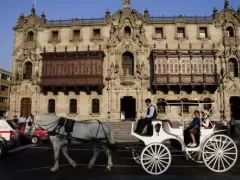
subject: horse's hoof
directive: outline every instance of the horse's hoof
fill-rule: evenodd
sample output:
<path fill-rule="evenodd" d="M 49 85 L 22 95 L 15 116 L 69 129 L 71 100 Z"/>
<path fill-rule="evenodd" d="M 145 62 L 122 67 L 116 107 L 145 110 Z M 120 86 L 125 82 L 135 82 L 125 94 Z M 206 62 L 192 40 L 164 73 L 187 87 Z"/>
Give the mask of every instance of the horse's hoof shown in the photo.
<path fill-rule="evenodd" d="M 92 169 L 91 165 L 90 167 L 89 165 L 87 168 L 87 171 L 91 171 Z"/>
<path fill-rule="evenodd" d="M 106 168 L 105 171 L 111 171 L 111 168 Z"/>
<path fill-rule="evenodd" d="M 72 163 L 73 168 L 76 168 L 77 167 L 77 163 L 75 162 Z"/>
<path fill-rule="evenodd" d="M 58 169 L 56 168 L 51 168 L 50 171 L 54 173 L 58 171 Z"/>

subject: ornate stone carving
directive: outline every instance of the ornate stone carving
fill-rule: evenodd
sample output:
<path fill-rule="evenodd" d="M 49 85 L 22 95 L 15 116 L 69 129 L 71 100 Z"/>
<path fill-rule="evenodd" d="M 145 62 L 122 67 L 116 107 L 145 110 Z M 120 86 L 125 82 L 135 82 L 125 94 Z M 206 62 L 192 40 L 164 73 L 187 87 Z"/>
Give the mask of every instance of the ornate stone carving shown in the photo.
<path fill-rule="evenodd" d="M 26 95 L 30 95 L 34 94 L 34 90 L 33 92 L 27 84 L 21 92 L 21 94 Z"/>

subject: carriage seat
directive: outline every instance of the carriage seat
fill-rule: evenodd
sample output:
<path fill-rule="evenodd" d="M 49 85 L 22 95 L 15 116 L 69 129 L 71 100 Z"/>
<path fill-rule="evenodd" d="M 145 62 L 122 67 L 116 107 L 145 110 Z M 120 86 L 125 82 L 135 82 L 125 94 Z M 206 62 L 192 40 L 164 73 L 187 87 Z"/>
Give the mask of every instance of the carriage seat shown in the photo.
<path fill-rule="evenodd" d="M 210 127 L 204 127 L 204 129 L 211 129 L 215 127 L 217 123 L 216 121 L 210 121 L 209 126 Z"/>

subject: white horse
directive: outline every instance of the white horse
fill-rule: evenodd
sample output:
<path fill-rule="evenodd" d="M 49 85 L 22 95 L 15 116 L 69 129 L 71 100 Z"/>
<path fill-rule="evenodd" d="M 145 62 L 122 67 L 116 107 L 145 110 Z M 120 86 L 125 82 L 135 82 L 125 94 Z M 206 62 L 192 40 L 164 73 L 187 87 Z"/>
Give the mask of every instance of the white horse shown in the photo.
<path fill-rule="evenodd" d="M 110 171 L 113 165 L 112 160 L 111 152 L 109 146 L 105 143 L 109 142 L 110 145 L 114 144 L 115 142 L 111 128 L 107 124 L 103 123 L 99 124 L 98 120 L 87 120 L 83 121 L 76 121 L 73 128 L 73 132 L 71 133 L 71 137 L 83 139 L 89 141 L 95 139 L 101 139 L 102 144 L 101 145 L 104 150 L 106 154 L 108 159 L 108 163 L 106 169 Z M 61 149 L 64 156 L 74 168 L 78 165 L 74 160 L 70 158 L 67 151 L 68 139 L 59 137 L 58 135 L 54 135 L 50 136 L 50 140 L 53 145 L 54 153 L 55 164 L 50 170 L 54 172 L 58 171 L 59 167 L 59 155 Z M 50 132 L 54 130 L 58 125 L 58 121 L 60 117 L 53 115 L 43 114 L 41 115 L 35 115 L 34 120 L 37 125 L 42 127 Z M 98 144 L 93 144 L 93 148 L 94 154 L 89 163 L 86 169 L 90 170 L 93 166 L 100 152 L 100 148 Z M 59 129 L 58 133 L 62 135 L 67 135 L 64 126 Z M 76 140 L 71 140 L 71 144 L 82 144 L 83 142 Z"/>

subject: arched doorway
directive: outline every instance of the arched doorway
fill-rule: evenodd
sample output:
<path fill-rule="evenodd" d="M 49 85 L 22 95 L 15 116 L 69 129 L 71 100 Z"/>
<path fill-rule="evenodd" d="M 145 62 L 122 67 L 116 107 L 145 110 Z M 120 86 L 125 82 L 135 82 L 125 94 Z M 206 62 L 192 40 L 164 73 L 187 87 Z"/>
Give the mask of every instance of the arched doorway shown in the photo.
<path fill-rule="evenodd" d="M 133 77 L 134 73 L 134 57 L 132 53 L 128 51 L 127 51 L 123 53 L 122 58 L 122 62 L 123 76 L 130 75 L 132 75 Z"/>
<path fill-rule="evenodd" d="M 125 120 L 134 120 L 136 117 L 136 99 L 131 96 L 126 96 L 122 98 L 121 101 L 121 112 L 124 112 L 125 116 Z"/>
<path fill-rule="evenodd" d="M 240 109 L 239 111 L 240 103 L 240 97 L 238 96 L 234 96 L 230 98 L 231 117 L 235 120 L 239 120 L 240 122 Z"/>
<path fill-rule="evenodd" d="M 27 118 L 31 113 L 31 107 L 32 103 L 31 98 L 23 98 L 21 101 L 21 109 L 20 116 L 23 116 Z"/>

